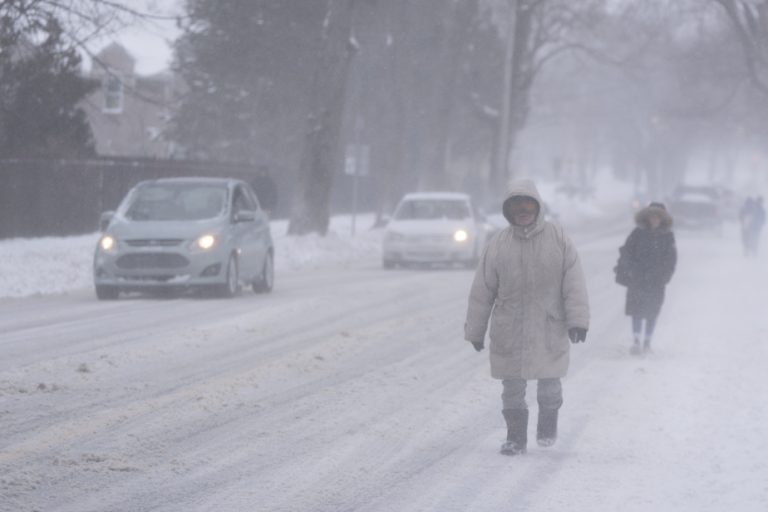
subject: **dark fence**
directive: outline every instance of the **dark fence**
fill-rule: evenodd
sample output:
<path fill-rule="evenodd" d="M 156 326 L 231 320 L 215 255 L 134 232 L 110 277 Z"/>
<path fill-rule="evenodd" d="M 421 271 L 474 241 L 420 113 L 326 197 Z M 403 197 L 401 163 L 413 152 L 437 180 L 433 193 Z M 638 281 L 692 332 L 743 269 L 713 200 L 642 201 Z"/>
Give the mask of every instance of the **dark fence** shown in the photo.
<path fill-rule="evenodd" d="M 234 177 L 251 183 L 256 169 L 252 166 L 215 162 L 118 158 L 82 160 L 42 160 L 0 159 L 0 238 L 58 236 L 90 233 L 97 230 L 100 212 L 115 209 L 129 189 L 141 180 L 181 176 Z M 286 217 L 289 213 L 295 175 L 284 169 L 271 169 L 277 188 L 277 205 L 273 217 Z M 351 211 L 353 178 L 345 175 L 338 175 L 332 205 L 333 212 Z M 373 192 L 368 178 L 360 178 L 358 185 L 358 210 L 371 210 Z"/>

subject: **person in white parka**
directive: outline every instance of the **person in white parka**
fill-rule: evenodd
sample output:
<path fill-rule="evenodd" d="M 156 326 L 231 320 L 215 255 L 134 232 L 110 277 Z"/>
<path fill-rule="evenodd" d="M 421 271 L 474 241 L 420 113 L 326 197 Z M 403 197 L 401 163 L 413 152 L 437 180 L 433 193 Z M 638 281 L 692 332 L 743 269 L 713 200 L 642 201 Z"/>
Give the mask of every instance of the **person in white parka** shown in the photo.
<path fill-rule="evenodd" d="M 586 285 L 577 251 L 560 226 L 546 221 L 540 214 L 542 201 L 534 183 L 528 179 L 512 182 L 501 209 L 510 226 L 492 236 L 479 263 L 470 292 L 464 336 L 478 352 L 483 350 L 485 335 L 490 320 L 490 355 L 491 377 L 503 380 L 502 410 L 507 426 L 507 439 L 500 451 L 508 456 L 525 453 L 527 446 L 528 410 L 525 395 L 527 380 L 537 380 L 538 421 L 537 440 L 540 446 L 551 446 L 556 441 L 558 412 L 562 402 L 562 388 L 560 379 L 566 375 L 569 364 L 570 343 L 584 342 L 589 325 L 589 308 Z"/>

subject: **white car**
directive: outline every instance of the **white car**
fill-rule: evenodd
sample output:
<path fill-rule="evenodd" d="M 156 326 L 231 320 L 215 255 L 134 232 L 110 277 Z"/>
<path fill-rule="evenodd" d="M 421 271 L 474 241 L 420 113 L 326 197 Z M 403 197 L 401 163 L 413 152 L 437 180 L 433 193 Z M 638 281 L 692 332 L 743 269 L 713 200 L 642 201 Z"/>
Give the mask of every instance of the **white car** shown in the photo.
<path fill-rule="evenodd" d="M 398 264 L 421 263 L 459 263 L 468 267 L 475 267 L 485 241 L 485 232 L 472 206 L 470 198 L 467 194 L 444 192 L 407 193 L 399 203 L 392 218 L 388 223 L 384 232 L 382 262 L 384 268 L 392 268 Z"/>

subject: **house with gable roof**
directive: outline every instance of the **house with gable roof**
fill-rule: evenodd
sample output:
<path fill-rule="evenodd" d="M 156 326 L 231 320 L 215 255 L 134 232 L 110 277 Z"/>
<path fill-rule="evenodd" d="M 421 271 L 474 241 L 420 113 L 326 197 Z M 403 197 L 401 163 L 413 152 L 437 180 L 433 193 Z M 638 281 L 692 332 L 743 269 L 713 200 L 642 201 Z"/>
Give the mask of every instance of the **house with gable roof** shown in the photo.
<path fill-rule="evenodd" d="M 121 43 L 113 42 L 98 53 L 93 60 L 89 77 L 97 80 L 100 85 L 85 101 L 83 106 L 87 114 L 95 140 L 97 153 L 102 156 L 166 158 L 174 156 L 175 148 L 172 143 L 164 139 L 163 134 L 170 118 L 178 83 L 170 70 L 146 76 L 137 74 L 135 68 L 136 60 Z"/>

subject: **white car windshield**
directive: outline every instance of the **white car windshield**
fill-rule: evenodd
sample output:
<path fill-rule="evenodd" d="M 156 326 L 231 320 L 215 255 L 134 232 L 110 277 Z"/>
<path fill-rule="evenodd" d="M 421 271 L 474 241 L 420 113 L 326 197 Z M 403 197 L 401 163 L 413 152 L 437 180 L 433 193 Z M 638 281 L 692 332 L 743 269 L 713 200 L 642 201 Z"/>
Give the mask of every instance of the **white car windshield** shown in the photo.
<path fill-rule="evenodd" d="M 443 218 L 456 220 L 465 219 L 471 217 L 470 210 L 466 201 L 445 199 L 445 200 L 422 199 L 404 200 L 400 205 L 395 213 L 394 218 L 398 220 L 412 220 L 439 219 Z"/>
<path fill-rule="evenodd" d="M 218 217 L 224 213 L 227 199 L 227 188 L 221 185 L 176 183 L 172 184 L 157 183 L 138 186 L 129 197 L 121 208 L 121 213 L 125 218 L 135 221 L 175 221 L 200 220 Z"/>

